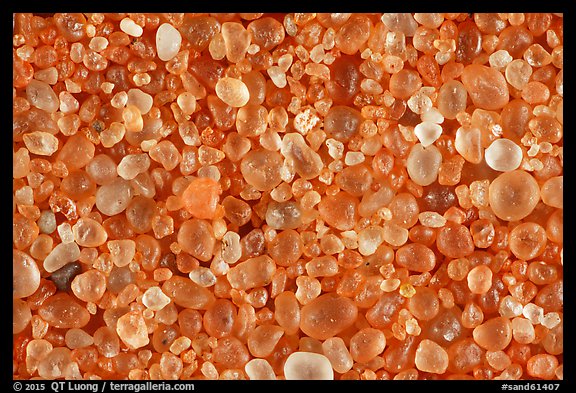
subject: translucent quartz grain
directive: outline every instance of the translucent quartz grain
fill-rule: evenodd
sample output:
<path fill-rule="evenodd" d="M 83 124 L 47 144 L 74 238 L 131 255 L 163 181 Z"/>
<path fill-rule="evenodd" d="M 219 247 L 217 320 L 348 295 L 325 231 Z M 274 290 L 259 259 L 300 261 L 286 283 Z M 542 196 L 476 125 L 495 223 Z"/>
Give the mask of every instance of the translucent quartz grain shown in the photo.
<path fill-rule="evenodd" d="M 12 310 L 13 320 L 13 334 L 17 334 L 22 332 L 29 324 L 32 318 L 32 314 L 29 306 L 27 302 L 21 299 L 13 299 L 13 306 Z"/>
<path fill-rule="evenodd" d="M 50 273 L 55 271 L 59 269 L 69 263 L 76 261 L 80 256 L 80 249 L 76 243 L 72 242 L 73 243 L 61 243 L 57 245 L 54 248 L 46 258 L 43 263 L 43 266 L 46 271 Z"/>
<path fill-rule="evenodd" d="M 322 198 L 322 199 L 318 205 L 318 209 L 321 218 L 325 220 L 327 224 L 339 230 L 344 231 L 349 230 L 353 228 L 357 219 L 358 213 L 358 199 L 345 192 L 340 192 L 334 195 L 328 195 Z"/>
<path fill-rule="evenodd" d="M 509 100 L 509 93 L 507 84 L 505 78 L 500 72 L 493 68 L 478 64 L 472 64 L 465 67 L 462 73 L 461 80 L 469 95 L 475 105 L 480 108 L 488 110 L 492 110 L 501 109 Z"/>
<path fill-rule="evenodd" d="M 358 249 L 361 255 L 367 256 L 375 253 L 378 247 L 382 244 L 385 239 L 385 232 L 383 228 L 378 226 L 372 226 L 362 230 L 358 235 Z"/>
<path fill-rule="evenodd" d="M 15 214 L 13 222 L 13 242 L 16 249 L 23 250 L 30 246 L 38 235 L 39 231 L 38 227 L 32 220 L 25 217 L 19 214 Z M 50 260 L 52 264 L 57 264 L 58 262 L 54 260 Z"/>
<path fill-rule="evenodd" d="M 424 121 L 418 124 L 414 128 L 414 133 L 420 142 L 423 147 L 427 147 L 433 144 L 441 135 L 443 130 L 441 126 L 431 121 Z"/>
<path fill-rule="evenodd" d="M 516 170 L 501 174 L 491 182 L 489 189 L 489 196 L 490 206 L 495 215 L 499 218 L 508 221 L 517 221 L 522 219 L 529 215 L 534 209 L 540 199 L 540 189 L 537 182 L 532 175 L 522 170 Z"/>
<path fill-rule="evenodd" d="M 556 368 L 555 372 L 555 376 L 560 380 L 563 380 L 563 364 L 561 364 Z"/>
<path fill-rule="evenodd" d="M 474 340 L 478 345 L 487 350 L 494 351 L 504 350 L 510 343 L 512 339 L 512 324 L 508 318 L 496 317 L 486 321 L 481 325 L 477 326 L 473 331 L 473 336 Z"/>
<path fill-rule="evenodd" d="M 95 203 L 99 211 L 108 216 L 113 216 L 122 212 L 126 209 L 133 195 L 133 191 L 129 182 L 121 177 L 118 177 L 106 184 L 101 186 L 97 191 L 95 196 L 96 198 Z"/>
<path fill-rule="evenodd" d="M 324 118 L 324 130 L 328 135 L 341 142 L 347 142 L 355 135 L 359 132 L 360 125 L 363 119 L 361 113 L 356 109 L 345 106 L 332 106 Z"/>
<path fill-rule="evenodd" d="M 233 264 L 237 262 L 241 258 L 242 254 L 242 249 L 240 241 L 240 236 L 234 232 L 229 231 L 222 237 L 222 253 L 221 251 L 222 258 L 226 263 Z"/>
<path fill-rule="evenodd" d="M 520 344 L 529 344 L 533 341 L 536 336 L 536 333 L 534 329 L 534 325 L 528 319 L 520 317 L 517 317 L 512 320 L 512 334 L 516 342 Z"/>
<path fill-rule="evenodd" d="M 260 191 L 269 191 L 281 183 L 280 169 L 283 163 L 282 156 L 277 152 L 265 150 L 254 150 L 246 154 L 242 160 L 240 167 L 240 169 L 247 183 L 253 186 Z"/>
<path fill-rule="evenodd" d="M 98 222 L 88 217 L 81 217 L 72 227 L 72 231 L 74 235 L 74 240 L 79 246 L 86 247 L 97 247 L 103 245 L 108 238 L 108 234 L 102 225 Z"/>
<path fill-rule="evenodd" d="M 297 229 L 302 223 L 302 210 L 300 205 L 296 202 L 291 201 L 283 202 L 279 202 L 271 201 L 267 208 L 265 218 L 267 223 L 271 228 L 278 229 Z"/>
<path fill-rule="evenodd" d="M 476 128 L 469 128 L 461 127 L 457 129 L 454 144 L 456 151 L 467 161 L 473 164 L 479 164 L 483 158 L 483 151 L 481 141 L 481 131 Z"/>
<path fill-rule="evenodd" d="M 209 307 L 214 301 L 214 294 L 208 289 L 200 286 L 192 281 L 188 278 L 177 276 L 173 276 L 165 281 L 161 288 L 163 292 L 173 300 L 175 304 L 183 307 L 203 310 Z"/>
<path fill-rule="evenodd" d="M 123 157 L 117 167 L 117 172 L 120 177 L 126 180 L 132 180 L 139 174 L 147 171 L 150 166 L 150 159 L 148 154 L 142 153 L 144 154 L 133 154 Z"/>
<path fill-rule="evenodd" d="M 415 294 L 409 299 L 408 306 L 409 311 L 417 318 L 425 321 L 433 319 L 438 314 L 440 307 L 440 303 L 437 295 L 435 291 L 429 288 L 424 287 L 422 288 L 417 288 Z"/>
<path fill-rule="evenodd" d="M 120 317 L 117 322 L 116 329 L 117 334 L 127 347 L 131 349 L 136 349 L 148 345 L 149 341 L 148 332 L 145 320 L 140 312 L 136 311 L 131 311 Z"/>
<path fill-rule="evenodd" d="M 218 204 L 220 194 L 222 193 L 219 183 L 212 179 L 208 178 L 197 178 L 192 180 L 182 194 L 181 198 L 185 208 L 195 217 L 201 219 L 213 219 L 215 215 Z"/>
<path fill-rule="evenodd" d="M 182 22 L 178 29 L 181 33 L 190 43 L 192 48 L 197 51 L 202 51 L 207 48 L 211 40 L 220 29 L 220 24 L 216 18 L 206 15 L 192 15 L 184 14 L 183 20 L 176 20 Z"/>
<path fill-rule="evenodd" d="M 384 13 L 381 17 L 382 22 L 386 25 L 386 27 L 392 31 L 399 31 L 408 37 L 412 37 L 414 34 L 418 25 L 415 20 L 415 18 L 412 14 L 408 13 Z"/>
<path fill-rule="evenodd" d="M 169 352 L 164 352 L 161 357 L 160 362 L 160 371 L 163 378 L 167 380 L 178 380 L 182 373 L 183 369 L 183 363 L 181 359 L 175 355 Z"/>
<path fill-rule="evenodd" d="M 195 338 L 202 328 L 202 315 L 199 311 L 191 309 L 186 309 L 178 313 L 178 325 L 180 329 L 181 334 L 186 337 L 191 338 Z"/>
<path fill-rule="evenodd" d="M 444 227 L 439 230 L 436 241 L 438 249 L 441 253 L 451 258 L 461 258 L 470 255 L 474 250 L 474 245 L 472 237 L 468 228 L 463 225 L 450 222 L 448 222 Z"/>
<path fill-rule="evenodd" d="M 27 297 L 33 294 L 37 290 L 40 285 L 40 272 L 36 261 L 23 251 L 17 250 L 13 250 L 13 299 L 19 298 L 18 299 Z"/>
<path fill-rule="evenodd" d="M 155 311 L 160 311 L 170 303 L 170 298 L 164 294 L 159 287 L 152 287 L 147 289 L 142 296 L 142 304 L 149 308 L 150 310 Z"/>
<path fill-rule="evenodd" d="M 369 38 L 372 24 L 366 16 L 353 16 L 345 23 L 339 29 L 335 37 L 335 45 L 344 53 L 348 55 L 355 54 Z"/>
<path fill-rule="evenodd" d="M 146 93 L 139 89 L 129 89 L 127 95 L 127 104 L 136 107 L 140 112 L 143 115 L 147 114 L 153 106 L 153 97 L 149 94 Z"/>
<path fill-rule="evenodd" d="M 228 281 L 233 288 L 241 290 L 245 290 L 259 287 L 267 285 L 271 282 L 273 276 L 276 270 L 276 266 L 273 260 L 268 255 L 263 255 L 258 257 L 249 259 L 234 266 L 227 274 Z"/>
<path fill-rule="evenodd" d="M 32 244 L 30 247 L 30 256 L 36 259 L 41 260 L 45 259 L 52 249 L 53 245 L 53 238 L 45 234 L 40 234 Z"/>
<path fill-rule="evenodd" d="M 55 153 L 58 149 L 59 144 L 59 140 L 53 135 L 49 133 L 41 131 L 37 131 L 29 133 L 23 135 L 23 140 L 27 148 L 31 153 L 44 156 L 50 156 Z"/>
<path fill-rule="evenodd" d="M 218 97 L 229 106 L 237 108 L 242 107 L 247 104 L 250 98 L 250 93 L 246 85 L 241 80 L 229 77 L 225 77 L 217 81 L 215 90 Z"/>
<path fill-rule="evenodd" d="M 94 157 L 95 147 L 93 143 L 82 133 L 78 133 L 69 137 L 60 150 L 57 156 L 57 159 L 65 164 L 67 169 L 70 171 L 82 168 Z"/>
<path fill-rule="evenodd" d="M 35 107 L 52 114 L 58 110 L 60 103 L 57 95 L 49 84 L 33 79 L 28 84 L 26 87 L 26 96 L 30 104 Z"/>
<path fill-rule="evenodd" d="M 409 234 L 408 230 L 392 222 L 386 222 L 383 226 L 384 231 L 382 233 L 384 241 L 392 246 L 397 247 L 403 246 L 408 240 Z"/>
<path fill-rule="evenodd" d="M 65 340 L 67 347 L 73 350 L 79 348 L 84 348 L 89 346 L 93 344 L 94 340 L 92 336 L 85 331 L 81 329 L 71 329 L 66 332 L 65 336 Z"/>
<path fill-rule="evenodd" d="M 448 371 L 455 373 L 461 373 L 460 375 L 471 372 L 484 361 L 485 351 L 475 343 L 472 338 L 465 338 L 455 342 L 448 347 L 447 351 L 450 357 Z"/>
<path fill-rule="evenodd" d="M 196 109 L 197 105 L 197 101 L 195 96 L 190 92 L 184 92 L 179 94 L 177 98 L 177 103 L 180 108 L 185 114 L 190 115 L 194 113 Z"/>
<path fill-rule="evenodd" d="M 434 269 L 436 262 L 436 257 L 433 251 L 429 248 L 422 244 L 416 243 L 412 243 L 403 246 L 396 251 L 396 261 L 399 265 L 408 269 L 409 270 L 419 272 L 426 272 Z"/>
<path fill-rule="evenodd" d="M 448 354 L 445 349 L 433 341 L 432 340 L 424 339 L 419 344 L 415 354 L 415 364 L 418 370 L 431 373 L 439 374 L 443 374 L 446 370 L 448 368 L 449 358 Z"/>
<path fill-rule="evenodd" d="M 361 363 L 366 363 L 382 353 L 386 345 L 386 339 L 384 333 L 380 330 L 372 328 L 363 328 L 353 335 L 350 340 L 350 352 L 354 360 Z"/>
<path fill-rule="evenodd" d="M 497 69 L 501 69 L 511 62 L 513 59 L 511 55 L 505 50 L 498 50 L 490 55 L 489 60 L 490 66 Z"/>
<path fill-rule="evenodd" d="M 141 26 L 140 26 L 130 18 L 125 18 L 120 21 L 120 29 L 127 34 L 134 37 L 139 37 L 143 34 L 143 30 Z"/>
<path fill-rule="evenodd" d="M 178 356 L 179 355 L 184 351 L 185 351 L 190 347 L 191 343 L 191 339 L 185 336 L 181 336 L 172 343 L 170 347 L 170 352 Z"/>
<path fill-rule="evenodd" d="M 494 140 L 485 151 L 485 160 L 489 167 L 495 170 L 503 172 L 512 171 L 516 169 L 520 166 L 522 159 L 522 149 L 514 142 L 505 138 Z"/>
<path fill-rule="evenodd" d="M 103 154 L 99 154 L 94 157 L 86 166 L 85 171 L 96 184 L 101 185 L 105 184 L 113 180 L 117 176 L 116 163 L 107 155 Z"/>
<path fill-rule="evenodd" d="M 335 178 L 335 184 L 339 186 L 343 190 L 356 197 L 362 197 L 370 188 L 373 182 L 373 177 L 368 168 L 364 165 L 356 165 L 347 167 L 337 174 Z"/>
<path fill-rule="evenodd" d="M 510 85 L 519 90 L 523 89 L 529 81 L 530 77 L 533 72 L 532 67 L 525 61 L 521 59 L 517 59 L 512 61 L 506 66 L 505 75 L 506 79 Z"/>
<path fill-rule="evenodd" d="M 296 278 L 296 283 L 297 289 L 295 295 L 298 300 L 300 304 L 304 305 L 308 304 L 319 296 L 322 290 L 321 284 L 319 280 L 315 278 L 306 276 L 301 276 Z"/>
<path fill-rule="evenodd" d="M 526 365 L 528 375 L 538 378 L 543 379 L 549 380 L 554 379 L 554 372 L 559 364 L 558 360 L 555 356 L 548 354 L 538 354 L 531 357 L 528 361 Z"/>
<path fill-rule="evenodd" d="M 237 311 L 232 303 L 226 299 L 217 299 L 209 305 L 203 317 L 204 328 L 207 333 L 216 338 L 222 338 L 229 335 L 232 331 L 235 321 L 237 318 Z"/>
<path fill-rule="evenodd" d="M 318 297 L 308 304 L 302 307 L 301 311 L 300 328 L 304 333 L 311 337 L 322 340 L 333 337 L 353 324 L 356 319 L 358 314 L 358 310 L 355 304 L 349 298 L 341 297 L 332 293 L 328 293 Z"/>
<path fill-rule="evenodd" d="M 292 161 L 296 173 L 306 180 L 315 178 L 319 175 L 324 165 L 320 155 L 316 152 L 307 144 L 302 135 L 298 133 L 289 133 L 284 136 L 282 140 L 281 154 Z"/>
<path fill-rule="evenodd" d="M 415 13 L 414 18 L 417 22 L 424 26 L 428 28 L 437 28 L 441 25 L 445 18 L 439 13 Z"/>
<path fill-rule="evenodd" d="M 555 143 L 559 142 L 562 137 L 563 133 L 562 127 L 558 121 L 551 116 L 547 115 L 539 115 L 532 119 L 528 122 L 528 126 L 533 135 L 537 138 L 539 142 L 544 142 Z"/>
<path fill-rule="evenodd" d="M 522 304 L 512 296 L 508 295 L 509 296 L 504 297 L 500 303 L 499 312 L 501 316 L 508 317 L 514 317 L 518 316 L 522 314 L 523 308 Z"/>
<path fill-rule="evenodd" d="M 226 155 L 232 162 L 236 162 L 240 160 L 251 148 L 250 140 L 244 136 L 240 136 L 238 133 L 232 132 L 228 134 L 228 135 L 223 145 L 222 150 Z"/>
<path fill-rule="evenodd" d="M 417 222 L 418 218 L 419 208 L 416 197 L 412 193 L 406 192 L 401 192 L 394 196 L 388 206 L 389 209 L 392 214 L 392 219 L 391 221 L 407 229 L 413 226 Z M 401 173 L 396 173 L 391 177 L 394 178 L 397 174 L 401 177 L 405 176 Z M 404 182 L 405 178 L 400 181 Z"/>
<path fill-rule="evenodd" d="M 65 293 L 60 293 L 52 296 L 44 301 L 38 310 L 38 314 L 53 327 L 67 329 L 84 327 L 90 321 L 90 315 L 86 309 L 72 298 L 71 296 Z"/>
<path fill-rule="evenodd" d="M 74 200 L 81 200 L 93 196 L 96 189 L 96 185 L 90 178 L 86 172 L 82 170 L 76 170 L 69 172 L 68 176 L 63 179 L 60 185 L 62 192 Z"/>
<path fill-rule="evenodd" d="M 38 375 L 42 378 L 48 380 L 56 379 L 64 377 L 64 372 L 72 362 L 70 349 L 63 347 L 56 347 L 41 360 L 38 364 Z"/>
<path fill-rule="evenodd" d="M 249 32 L 245 29 L 241 23 L 233 22 L 224 22 L 221 27 L 221 31 L 226 47 L 226 56 L 229 62 L 237 63 L 242 60 L 246 53 L 250 44 L 251 36 Z"/>
<path fill-rule="evenodd" d="M 438 110 L 443 117 L 447 119 L 455 119 L 457 114 L 465 110 L 468 96 L 468 92 L 462 83 L 456 80 L 451 80 L 447 82 L 439 89 L 437 102 Z"/>
<path fill-rule="evenodd" d="M 75 296 L 79 299 L 88 302 L 96 302 L 101 299 L 105 292 L 106 288 L 106 276 L 100 271 L 92 269 L 76 276 L 71 283 L 71 288 Z"/>
<path fill-rule="evenodd" d="M 334 380 L 334 373 L 329 360 L 324 355 L 310 352 L 295 352 L 290 354 L 286 360 L 283 369 L 286 380 Z"/>
<path fill-rule="evenodd" d="M 333 337 L 326 340 L 322 343 L 322 349 L 323 353 L 329 360 L 334 370 L 335 371 L 342 374 L 348 371 L 352 368 L 354 361 L 347 347 L 342 338 L 338 337 Z"/>
<path fill-rule="evenodd" d="M 294 230 L 288 229 L 280 232 L 267 244 L 267 249 L 270 256 L 275 262 L 277 265 L 286 267 L 292 265 L 298 261 L 302 254 L 304 246 L 300 235 Z"/>
<path fill-rule="evenodd" d="M 541 187 L 541 194 L 542 200 L 546 205 L 557 208 L 563 209 L 563 176 L 556 176 L 547 180 Z"/>
<path fill-rule="evenodd" d="M 286 291 L 279 294 L 274 300 L 274 304 L 275 308 L 274 313 L 274 317 L 280 326 L 284 328 L 285 334 L 290 335 L 295 334 L 299 329 L 300 320 L 301 316 L 299 303 L 294 293 Z"/>
<path fill-rule="evenodd" d="M 181 226 L 177 235 L 178 241 L 183 251 L 202 261 L 208 261 L 212 257 L 216 241 L 211 225 L 206 221 L 201 219 L 193 218 L 193 219 L 185 221 Z"/>
<path fill-rule="evenodd" d="M 422 212 L 417 216 L 421 224 L 427 227 L 436 228 L 440 228 L 445 225 L 447 220 L 441 215 L 436 212 Z"/>
<path fill-rule="evenodd" d="M 177 55 L 181 47 L 182 39 L 180 32 L 169 23 L 164 23 L 158 27 L 156 34 L 156 47 L 159 59 L 163 61 L 168 61 Z"/>
<path fill-rule="evenodd" d="M 247 29 L 250 33 L 252 38 L 252 42 L 256 44 L 261 48 L 265 50 L 270 50 L 282 42 L 285 37 L 285 31 L 281 23 L 275 19 L 270 17 L 263 17 L 253 21 L 248 24 Z"/>
<path fill-rule="evenodd" d="M 376 213 L 380 208 L 389 204 L 393 198 L 395 193 L 393 189 L 387 184 L 383 184 L 378 191 L 374 192 L 369 190 L 363 195 L 361 200 L 358 206 L 358 214 L 362 217 L 369 217 Z M 324 200 L 326 198 L 322 198 L 319 204 Z"/>
<path fill-rule="evenodd" d="M 202 287 L 209 287 L 213 286 L 216 282 L 216 277 L 213 272 L 209 268 L 203 267 L 198 267 L 193 269 L 193 270 L 189 272 L 189 276 L 191 280 Z"/>
<path fill-rule="evenodd" d="M 542 67 L 547 65 L 551 63 L 552 59 L 549 53 L 539 44 L 534 44 L 527 48 L 523 55 L 524 60 L 525 60 L 533 67 Z"/>
<path fill-rule="evenodd" d="M 268 112 L 266 108 L 261 105 L 249 104 L 239 109 L 236 118 L 236 128 L 239 135 L 249 137 L 262 136 L 267 129 L 267 122 Z"/>
<path fill-rule="evenodd" d="M 407 159 L 407 170 L 410 177 L 415 183 L 421 186 L 426 186 L 431 184 L 436 181 L 442 160 L 442 155 L 436 146 L 431 146 L 425 147 L 421 144 L 416 144 L 411 149 Z"/>
<path fill-rule="evenodd" d="M 505 352 L 501 351 L 488 351 L 486 354 L 486 358 L 491 367 L 499 371 L 501 371 L 505 369 L 511 365 L 511 361 L 509 357 Z"/>
<path fill-rule="evenodd" d="M 558 243 L 563 243 L 563 210 L 558 210 L 551 214 L 546 224 L 546 232 L 549 240 Z"/>
<path fill-rule="evenodd" d="M 15 191 L 14 198 L 15 202 L 20 205 L 32 205 L 34 204 L 33 195 L 33 189 L 29 186 L 25 186 Z"/>
<path fill-rule="evenodd" d="M 282 327 L 270 325 L 262 325 L 257 327 L 248 335 L 247 345 L 252 355 L 258 358 L 266 358 L 271 354 L 278 342 L 285 332 Z"/>
<path fill-rule="evenodd" d="M 274 85 L 279 88 L 283 88 L 286 87 L 287 83 L 286 75 L 279 66 L 273 66 L 267 69 L 267 73 Z"/>
<path fill-rule="evenodd" d="M 477 294 L 483 294 L 487 292 L 491 288 L 492 284 L 492 280 L 493 274 L 489 267 L 485 265 L 480 265 L 471 269 L 467 275 L 467 279 L 468 287 L 472 293 Z"/>
<path fill-rule="evenodd" d="M 539 324 L 543 316 L 544 311 L 543 308 L 533 303 L 529 303 L 524 306 L 522 314 L 525 317 L 533 324 Z"/>
<path fill-rule="evenodd" d="M 26 148 L 22 147 L 13 153 L 13 178 L 17 179 L 25 177 L 29 174 L 30 170 L 29 166 L 30 164 L 30 159 L 29 152 Z"/>
<path fill-rule="evenodd" d="M 517 258 L 528 261 L 541 255 L 544 251 L 547 239 L 545 229 L 541 226 L 532 222 L 525 222 L 515 227 L 510 231 L 509 238 L 509 244 L 510 250 Z"/>
<path fill-rule="evenodd" d="M 208 361 L 204 361 L 201 366 L 200 370 L 205 378 L 209 380 L 215 380 L 219 379 L 219 375 L 218 371 L 214 365 L 214 364 Z"/>
<path fill-rule="evenodd" d="M 335 257 L 329 256 L 322 256 L 311 259 L 306 265 L 306 271 L 310 277 L 330 277 L 338 274 L 338 267 L 337 262 Z"/>
<path fill-rule="evenodd" d="M 422 85 L 422 81 L 418 72 L 414 70 L 403 69 L 398 72 L 393 74 L 390 78 L 390 82 L 389 89 L 393 96 L 397 98 L 404 99 L 409 99 L 415 92 L 419 90 Z"/>
<path fill-rule="evenodd" d="M 440 312 L 432 320 L 428 322 L 427 331 L 427 338 L 443 346 L 447 346 L 455 342 L 467 332 L 463 329 L 462 322 L 462 316 L 458 307 L 447 308 L 442 307 Z"/>
<path fill-rule="evenodd" d="M 269 362 L 265 359 L 261 359 L 255 358 L 246 363 L 244 367 L 244 370 L 250 380 L 277 380 L 276 375 L 272 367 Z"/>
<path fill-rule="evenodd" d="M 134 241 L 130 239 L 124 239 L 120 240 L 112 240 L 107 243 L 107 247 L 110 253 L 111 260 L 115 266 L 122 267 L 129 265 L 132 261 L 136 252 L 136 245 Z"/>

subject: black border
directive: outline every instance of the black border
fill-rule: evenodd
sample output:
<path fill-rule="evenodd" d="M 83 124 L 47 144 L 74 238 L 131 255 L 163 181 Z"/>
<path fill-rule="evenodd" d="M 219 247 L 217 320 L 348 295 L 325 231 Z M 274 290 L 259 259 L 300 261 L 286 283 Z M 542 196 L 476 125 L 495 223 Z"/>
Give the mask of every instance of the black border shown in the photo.
<path fill-rule="evenodd" d="M 455 12 L 562 12 L 566 21 L 564 28 L 565 34 L 564 45 L 567 49 L 565 59 L 565 69 L 569 70 L 564 77 L 567 91 L 571 93 L 565 99 L 569 114 L 565 120 L 564 128 L 569 130 L 564 136 L 564 146 L 574 147 L 574 108 L 574 80 L 572 71 L 575 64 L 573 59 L 576 40 L 574 2 L 561 0 L 536 2 L 514 1 L 484 1 L 476 3 L 459 1 L 423 1 L 414 3 L 405 1 L 387 2 L 380 0 L 341 4 L 335 1 L 329 2 L 269 2 L 262 4 L 250 1 L 232 4 L 199 1 L 157 2 L 124 2 L 108 3 L 104 2 L 36 1 L 3 4 L 0 22 L 0 29 L 5 30 L 1 36 L 6 42 L 2 47 L 7 48 L 12 46 L 10 31 L 14 12 L 28 12 L 51 13 L 56 11 L 99 12 L 124 12 L 135 9 L 146 12 L 191 12 L 236 12 L 240 11 L 267 12 L 343 12 Z M 501 391 L 504 383 L 514 385 L 560 383 L 560 391 L 576 387 L 576 370 L 574 366 L 574 353 L 576 346 L 574 336 L 568 332 L 574 332 L 574 291 L 567 291 L 565 297 L 564 329 L 569 333 L 565 335 L 564 347 L 572 351 L 567 357 L 564 353 L 564 381 L 433 381 L 429 385 L 422 381 L 340 381 L 337 385 L 333 382 L 313 381 L 287 381 L 283 383 L 260 381 L 233 382 L 217 381 L 189 381 L 195 385 L 195 390 L 215 388 L 251 389 L 292 388 L 299 386 L 306 388 L 320 388 L 330 383 L 332 387 L 354 388 L 355 383 L 362 389 L 395 389 L 405 387 L 441 389 L 460 391 L 464 389 L 480 389 L 484 391 Z M 568 247 L 564 252 L 565 268 L 564 277 L 575 278 L 572 243 L 567 241 Z M 1 368 L 3 373 L 0 386 L 6 387 L 6 391 L 15 391 L 10 368 L 11 361 L 6 359 Z M 7 80 L 2 86 L 2 91 L 5 96 L 4 103 L 11 102 L 12 90 Z M 3 349 L 1 354 L 12 357 L 12 340 L 2 340 Z M 12 70 L 11 57 L 6 51 L 2 59 L 4 65 L 3 70 Z M 570 177 L 572 174 L 573 156 L 568 154 L 564 167 Z M 565 209 L 566 219 L 571 221 L 575 208 L 568 203 Z M 8 201 L 3 205 L 6 209 L 6 219 L 3 223 L 9 223 L 8 210 L 12 208 Z M 13 151 L 6 148 L 6 154 L 1 155 L 2 159 L 9 161 Z M 9 299 L 10 285 L 0 285 L 6 292 L 4 299 Z M 51 391 L 50 381 L 43 383 L 45 387 L 44 391 Z M 10 73 L 3 71 L 2 76 L 8 80 Z M 6 139 L 10 132 L 6 129 L 2 134 Z M 31 384 L 35 381 L 20 381 L 25 385 Z M 7 109 L 1 113 L 9 113 L 9 106 L 3 107 Z M 9 272 L 4 272 L 3 277 L 9 277 Z M 7 141 L 1 145 L 6 146 L 11 145 Z M 171 385 L 176 382 L 163 381 Z M 102 382 L 95 381 L 100 387 Z M 8 235 L 2 238 L 9 239 Z"/>

